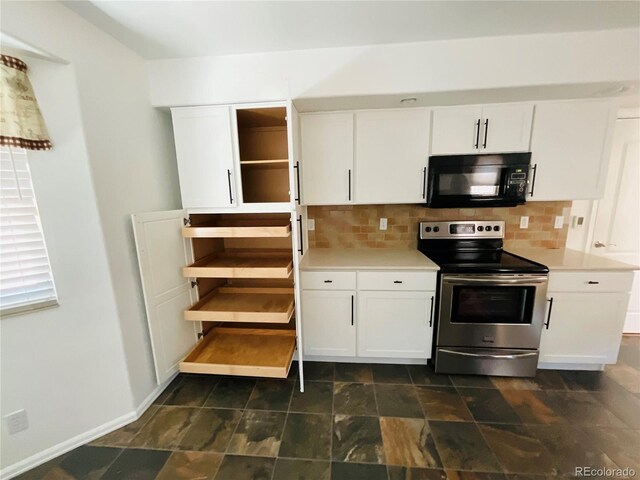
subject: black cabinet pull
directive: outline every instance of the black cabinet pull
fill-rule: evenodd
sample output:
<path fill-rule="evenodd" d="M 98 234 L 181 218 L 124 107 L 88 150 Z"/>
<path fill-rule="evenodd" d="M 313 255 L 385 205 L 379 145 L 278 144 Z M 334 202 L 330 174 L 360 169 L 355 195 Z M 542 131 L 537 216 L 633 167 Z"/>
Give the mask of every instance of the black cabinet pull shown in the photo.
<path fill-rule="evenodd" d="M 354 295 L 351 295 L 351 324 L 353 327 L 354 323 Z"/>
<path fill-rule="evenodd" d="M 300 170 L 299 161 L 296 161 L 296 163 L 293 167 L 296 171 L 296 180 L 297 188 L 296 192 L 297 196 L 295 198 L 296 203 L 299 204 L 301 203 L 301 193 L 300 174 Z"/>
<path fill-rule="evenodd" d="M 478 119 L 475 125 L 476 129 L 476 139 L 474 147 L 475 148 L 477 149 L 479 146 L 480 128 L 480 119 Z"/>
<path fill-rule="evenodd" d="M 547 322 L 545 323 L 544 324 L 547 330 L 549 329 L 550 322 L 552 310 L 553 302 L 553 297 L 552 297 L 547 300 L 549 302 L 549 306 L 547 318 Z"/>
<path fill-rule="evenodd" d="M 297 220 L 299 224 L 300 242 L 300 247 L 297 251 L 302 255 L 304 254 L 303 247 L 303 228 L 302 215 L 300 215 Z"/>
<path fill-rule="evenodd" d="M 536 177 L 537 171 L 537 164 L 534 164 L 533 168 L 532 166 L 533 174 L 531 184 L 531 189 L 529 193 L 530 196 L 533 196 L 535 184 Z"/>
<path fill-rule="evenodd" d="M 432 327 L 433 323 L 434 305 L 434 296 L 431 296 L 430 301 L 430 311 L 429 322 L 429 326 Z"/>
<path fill-rule="evenodd" d="M 394 282 L 392 283 L 397 284 L 401 284 L 404 282 L 399 280 L 394 280 Z"/>
<path fill-rule="evenodd" d="M 228 171 L 228 183 L 229 195 L 230 203 L 233 204 L 232 188 L 231 183 L 231 172 L 228 168 L 227 173 Z"/>
<path fill-rule="evenodd" d="M 587 283 L 590 285 L 597 285 L 601 282 L 595 281 L 588 281 Z"/>
<path fill-rule="evenodd" d="M 485 119 L 484 128 L 484 133 L 483 148 L 486 149 L 487 147 L 487 143 L 488 129 L 489 119 Z"/>
<path fill-rule="evenodd" d="M 332 280 L 324 280 L 324 283 L 333 283 Z"/>
<path fill-rule="evenodd" d="M 348 200 L 351 201 L 351 183 L 352 183 L 351 179 L 351 175 L 352 173 L 350 168 L 348 171 Z"/>
<path fill-rule="evenodd" d="M 426 198 L 426 179 L 427 169 L 425 166 L 423 169 L 422 189 L 422 197 L 423 199 Z"/>

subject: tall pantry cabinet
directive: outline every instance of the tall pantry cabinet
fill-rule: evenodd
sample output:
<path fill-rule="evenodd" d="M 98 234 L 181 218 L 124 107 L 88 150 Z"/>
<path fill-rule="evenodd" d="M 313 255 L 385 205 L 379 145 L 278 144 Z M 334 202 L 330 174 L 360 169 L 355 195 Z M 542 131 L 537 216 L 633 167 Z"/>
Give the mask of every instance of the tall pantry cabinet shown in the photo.
<path fill-rule="evenodd" d="M 304 252 L 303 228 L 305 209 L 299 206 L 299 176 L 294 132 L 297 116 L 291 102 L 252 105 L 174 108 L 172 113 L 183 210 L 134 214 L 132 218 L 157 379 L 160 385 L 177 371 L 204 374 L 241 375 L 280 378 L 286 378 L 297 350 L 302 381 L 302 359 L 300 329 L 298 265 Z"/>

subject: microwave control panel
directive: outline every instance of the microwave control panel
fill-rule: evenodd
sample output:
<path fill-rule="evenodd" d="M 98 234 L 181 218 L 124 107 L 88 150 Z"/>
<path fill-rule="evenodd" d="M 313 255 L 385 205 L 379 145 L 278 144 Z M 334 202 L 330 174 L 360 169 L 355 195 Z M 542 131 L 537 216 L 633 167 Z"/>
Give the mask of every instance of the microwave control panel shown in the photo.
<path fill-rule="evenodd" d="M 527 172 L 522 168 L 518 168 L 513 170 L 508 173 L 507 188 L 507 194 L 510 196 L 523 196 L 527 194 L 525 192 L 527 183 Z"/>

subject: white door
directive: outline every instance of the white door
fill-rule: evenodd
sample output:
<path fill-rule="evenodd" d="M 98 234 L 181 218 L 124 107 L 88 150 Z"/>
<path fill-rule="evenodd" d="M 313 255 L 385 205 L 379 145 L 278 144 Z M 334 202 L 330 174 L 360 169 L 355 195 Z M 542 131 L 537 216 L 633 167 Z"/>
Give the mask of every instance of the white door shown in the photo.
<path fill-rule="evenodd" d="M 612 151 L 604 197 L 597 203 L 593 236 L 590 253 L 635 265 L 640 265 L 640 190 L 639 186 L 640 172 L 640 118 L 626 118 L 617 120 L 614 135 Z M 624 333 L 640 333 L 640 273 L 636 271 L 624 329 Z"/>
<path fill-rule="evenodd" d="M 233 207 L 237 205 L 235 190 L 233 143 L 231 124 L 231 110 L 227 107 L 191 107 L 172 109 L 173 127 L 183 208 Z"/>
<path fill-rule="evenodd" d="M 530 145 L 533 110 L 533 104 L 511 104 L 509 105 L 494 105 L 484 106 L 482 110 L 482 127 L 480 147 L 480 153 L 528 152 Z"/>
<path fill-rule="evenodd" d="M 360 112 L 356 114 L 355 180 L 355 201 L 360 204 L 387 203 L 420 203 L 425 201 L 426 162 L 428 157 L 430 112 L 426 109 Z"/>
<path fill-rule="evenodd" d="M 608 101 L 543 102 L 536 105 L 531 139 L 532 165 L 536 166 L 533 194 L 529 199 L 533 201 L 597 199 L 603 195 L 611 142 L 612 131 L 615 114 L 612 104 Z"/>
<path fill-rule="evenodd" d="M 354 133 L 353 128 L 353 113 L 330 113 L 328 114 L 313 114 L 300 116 L 301 128 L 301 153 L 302 197 L 303 203 L 311 205 L 352 203 L 354 197 L 353 186 L 354 177 L 353 162 Z"/>
<path fill-rule="evenodd" d="M 340 356 L 355 356 L 356 351 L 355 318 L 355 291 L 340 291 L 302 290 L 302 318 L 304 354 L 309 355 Z"/>
<path fill-rule="evenodd" d="M 185 212 L 181 210 L 172 211 L 132 214 L 132 220 L 148 323 L 158 385 L 162 383 L 178 370 L 178 364 L 195 344 L 197 340 L 197 322 L 190 322 L 183 320 L 183 311 L 189 308 L 197 300 L 195 289 L 191 289 L 189 279 L 182 277 L 182 268 L 193 261 L 190 239 L 183 238 L 181 234 Z"/>
<path fill-rule="evenodd" d="M 620 293 L 562 293 L 548 292 L 548 297 L 554 299 L 548 327 L 543 328 L 540 347 L 540 362 L 547 363 L 603 364 L 616 362 L 620 341 L 620 334 L 624 320 L 628 298 L 628 294 Z"/>
<path fill-rule="evenodd" d="M 462 154 L 470 154 L 477 153 L 480 143 L 480 137 L 482 110 L 481 106 L 470 106 L 468 107 L 456 107 L 438 108 L 433 110 L 431 144 L 431 155 Z"/>
<path fill-rule="evenodd" d="M 403 292 L 359 291 L 358 298 L 357 334 L 358 355 L 366 357 L 411 358 L 430 358 L 432 345 L 432 303 L 434 299 L 435 292 Z"/>

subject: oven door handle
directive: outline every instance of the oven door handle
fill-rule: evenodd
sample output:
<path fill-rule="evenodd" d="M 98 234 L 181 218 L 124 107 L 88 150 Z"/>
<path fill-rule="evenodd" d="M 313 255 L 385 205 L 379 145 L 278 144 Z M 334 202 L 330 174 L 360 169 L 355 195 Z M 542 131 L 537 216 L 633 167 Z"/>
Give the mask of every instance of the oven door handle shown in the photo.
<path fill-rule="evenodd" d="M 538 355 L 538 352 L 530 352 L 515 354 L 482 354 L 451 350 L 440 348 L 439 351 L 442 352 L 457 355 L 486 358 L 503 359 L 514 359 L 527 357 L 534 356 Z"/>
<path fill-rule="evenodd" d="M 471 278 L 467 277 L 444 276 L 443 278 L 443 282 L 454 284 L 466 285 L 471 284 L 494 284 L 498 285 L 511 284 L 542 284 L 547 283 L 548 280 L 546 276 L 529 276 L 513 278 L 502 276 L 491 276 L 475 277 Z"/>

